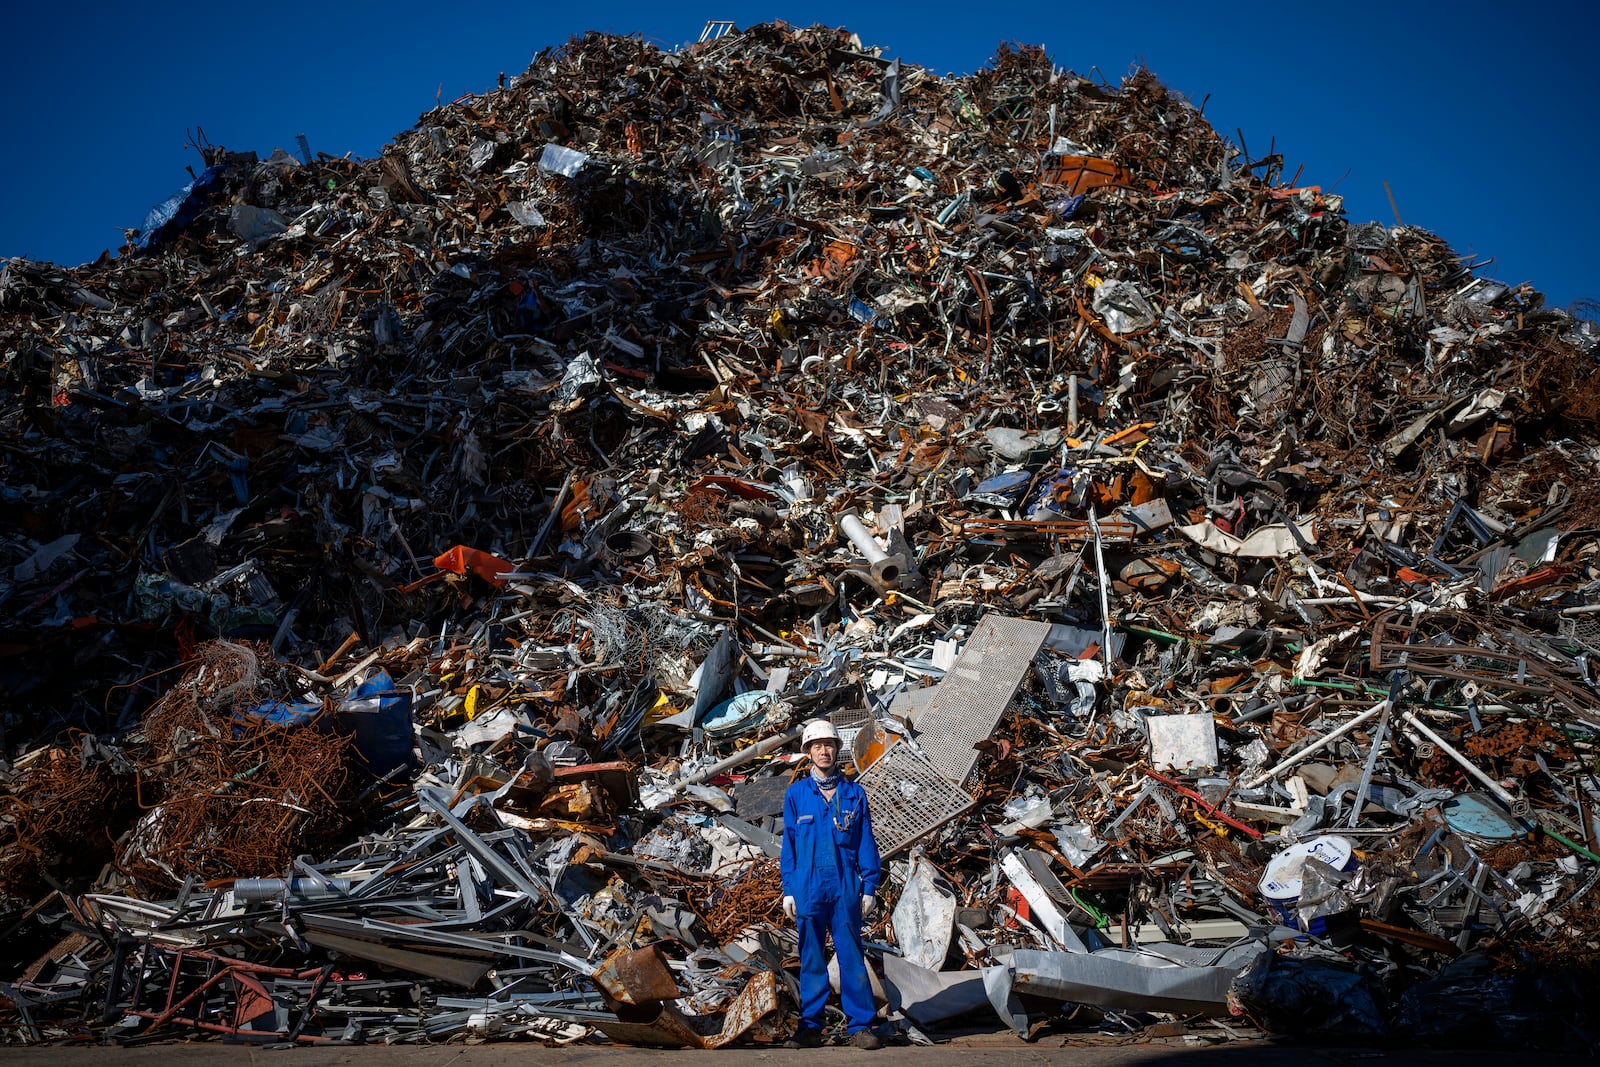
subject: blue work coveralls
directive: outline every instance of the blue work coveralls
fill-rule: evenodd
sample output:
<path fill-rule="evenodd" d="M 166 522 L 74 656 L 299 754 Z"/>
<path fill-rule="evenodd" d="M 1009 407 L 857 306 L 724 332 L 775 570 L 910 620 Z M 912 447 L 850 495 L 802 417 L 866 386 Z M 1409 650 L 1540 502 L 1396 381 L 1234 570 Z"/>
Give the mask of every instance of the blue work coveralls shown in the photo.
<path fill-rule="evenodd" d="M 841 999 L 851 1034 L 871 1027 L 875 1011 L 864 958 L 861 931 L 861 896 L 875 896 L 881 879 L 881 858 L 872 830 L 865 789 L 842 776 L 832 801 L 827 800 L 810 775 L 791 785 L 785 794 L 781 865 L 783 894 L 795 898 L 801 962 L 801 1028 L 821 1031 L 828 994 L 826 935 L 831 930 L 839 966 Z"/>

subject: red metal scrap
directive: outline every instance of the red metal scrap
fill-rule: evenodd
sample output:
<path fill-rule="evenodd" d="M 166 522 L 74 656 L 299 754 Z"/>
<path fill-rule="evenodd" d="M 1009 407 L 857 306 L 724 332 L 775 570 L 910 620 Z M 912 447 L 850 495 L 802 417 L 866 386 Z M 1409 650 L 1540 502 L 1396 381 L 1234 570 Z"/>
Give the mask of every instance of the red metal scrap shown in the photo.
<path fill-rule="evenodd" d="M 1264 836 L 1262 832 L 1225 814 L 1219 809 L 1207 801 L 1196 791 L 1155 771 L 1145 768 L 1141 771 L 1147 776 L 1167 786 L 1187 798 L 1193 801 L 1209 814 L 1250 837 L 1259 840 Z"/>

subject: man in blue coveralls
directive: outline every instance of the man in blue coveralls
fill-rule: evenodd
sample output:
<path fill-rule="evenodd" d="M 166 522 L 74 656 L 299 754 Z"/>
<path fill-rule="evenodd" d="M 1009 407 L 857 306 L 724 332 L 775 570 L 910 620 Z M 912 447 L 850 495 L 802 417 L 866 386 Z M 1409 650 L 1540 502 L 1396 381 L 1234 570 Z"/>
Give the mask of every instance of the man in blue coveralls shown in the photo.
<path fill-rule="evenodd" d="M 880 1041 L 871 1028 L 875 1010 L 863 952 L 861 920 L 875 909 L 882 864 L 873 833 L 864 788 L 841 775 L 838 760 L 840 738 L 830 721 L 814 720 L 803 729 L 802 748 L 812 761 L 811 774 L 791 785 L 785 795 L 781 866 L 784 911 L 797 924 L 801 963 L 801 1025 L 785 1047 L 818 1048 L 830 984 L 827 975 L 826 936 L 831 929 L 838 963 L 841 1000 L 848 1022 L 851 1044 L 862 1049 L 879 1049 Z"/>

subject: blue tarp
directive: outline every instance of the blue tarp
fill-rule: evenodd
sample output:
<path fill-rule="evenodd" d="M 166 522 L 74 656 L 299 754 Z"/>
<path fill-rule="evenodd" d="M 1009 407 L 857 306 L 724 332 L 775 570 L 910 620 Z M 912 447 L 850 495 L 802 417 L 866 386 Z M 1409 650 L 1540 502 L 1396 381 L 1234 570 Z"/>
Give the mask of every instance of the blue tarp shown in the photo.
<path fill-rule="evenodd" d="M 341 726 L 354 732 L 356 746 L 371 773 L 380 777 L 397 768 L 413 765 L 412 694 L 408 691 L 398 691 L 388 672 L 380 671 L 356 689 L 337 709 L 336 714 Z"/>
<path fill-rule="evenodd" d="M 397 690 L 388 672 L 380 671 L 353 691 L 333 712 L 339 729 L 353 734 L 356 748 L 369 772 L 376 777 L 382 777 L 394 769 L 413 765 L 412 695 L 408 692 Z M 303 724 L 316 717 L 323 705 L 315 702 L 289 702 L 281 700 L 260 705 L 250 711 L 252 717 L 283 725 Z"/>
<path fill-rule="evenodd" d="M 150 210 L 143 223 L 135 247 L 141 251 L 169 242 L 197 218 L 209 204 L 212 196 L 223 187 L 222 177 L 228 166 L 220 164 L 209 167 L 195 180 Z"/>

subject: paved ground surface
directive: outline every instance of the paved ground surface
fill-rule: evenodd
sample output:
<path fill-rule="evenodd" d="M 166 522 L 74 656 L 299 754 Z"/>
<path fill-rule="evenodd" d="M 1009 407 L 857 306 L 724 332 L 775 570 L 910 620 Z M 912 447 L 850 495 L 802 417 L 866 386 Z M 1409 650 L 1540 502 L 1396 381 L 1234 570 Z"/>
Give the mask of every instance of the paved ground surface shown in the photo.
<path fill-rule="evenodd" d="M 1155 1063 L 1188 1067 L 1338 1067 L 1394 1064 L 1399 1067 L 1500 1067 L 1537 1056 L 1540 1066 L 1596 1062 L 1590 1057 L 1476 1050 L 1384 1050 L 1300 1046 L 1260 1041 L 1202 1046 L 1177 1040 L 1140 1044 L 1076 1043 L 1064 1045 L 1058 1036 L 1029 1045 L 1002 1034 L 964 1037 L 933 1047 L 889 1047 L 873 1052 L 837 1047 L 800 1051 L 742 1047 L 717 1051 L 670 1051 L 590 1045 L 549 1048 L 528 1042 L 418 1048 L 371 1046 L 268 1049 L 208 1042 L 154 1045 L 130 1049 L 79 1047 L 0 1048 L 0 1061 L 11 1067 L 256 1067 L 527 1067 L 541 1064 L 592 1067 L 627 1067 L 758 1064 L 768 1067 L 841 1067 L 870 1061 L 878 1067 L 1027 1067 L 1044 1064 L 1065 1067 L 1128 1067 Z"/>

